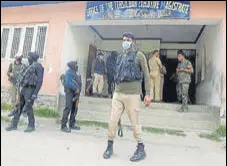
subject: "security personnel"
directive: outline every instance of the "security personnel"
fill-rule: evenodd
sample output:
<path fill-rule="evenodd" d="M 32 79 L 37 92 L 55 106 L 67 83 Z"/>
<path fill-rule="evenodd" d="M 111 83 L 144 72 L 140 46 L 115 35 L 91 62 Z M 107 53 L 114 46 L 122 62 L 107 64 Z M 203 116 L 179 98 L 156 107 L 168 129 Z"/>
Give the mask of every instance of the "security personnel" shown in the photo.
<path fill-rule="evenodd" d="M 106 66 L 107 70 L 108 86 L 108 92 L 111 96 L 111 99 L 113 94 L 113 90 L 114 84 L 113 86 L 114 80 L 114 70 L 115 66 L 118 53 L 116 51 L 112 51 L 110 56 L 107 59 Z"/>
<path fill-rule="evenodd" d="M 43 77 L 44 69 L 41 64 L 37 62 L 39 57 L 39 55 L 38 54 L 34 52 L 30 52 L 28 55 L 28 59 L 29 65 L 23 73 L 21 78 L 19 79 L 20 81 L 20 85 L 22 89 L 20 93 L 20 97 L 21 101 L 19 102 L 21 110 L 18 109 L 14 115 L 10 125 L 6 128 L 7 131 L 16 130 L 20 117 L 21 113 L 23 112 L 27 114 L 28 118 L 28 124 L 27 128 L 24 132 L 31 132 L 35 130 L 35 120 L 34 116 L 33 107 L 34 102 L 37 98 L 38 93 L 42 85 L 43 81 Z"/>
<path fill-rule="evenodd" d="M 25 64 L 22 63 L 22 55 L 18 54 L 16 54 L 15 57 L 15 61 L 9 65 L 8 72 L 7 71 L 8 80 L 9 80 L 11 84 L 10 89 L 10 93 L 11 103 L 14 107 L 16 104 L 16 100 L 17 88 L 16 83 L 17 85 L 19 75 L 21 75 L 21 71 L 25 68 Z"/>
<path fill-rule="evenodd" d="M 151 81 L 150 79 L 151 91 L 151 96 L 154 101 L 160 102 L 161 98 L 160 97 L 161 74 L 162 65 L 161 61 L 159 57 L 159 52 L 160 51 L 157 50 L 153 51 L 153 55 L 152 56 L 149 60 L 150 75 Z"/>
<path fill-rule="evenodd" d="M 76 126 L 75 125 L 75 119 L 78 109 L 79 98 L 81 90 L 81 77 L 78 73 L 78 66 L 77 61 L 71 61 L 67 63 L 67 65 L 69 68 L 69 69 L 65 74 L 65 84 L 64 89 L 66 96 L 65 94 L 66 99 L 65 108 L 63 111 L 63 114 L 61 124 L 61 131 L 66 132 L 71 132 L 71 128 L 73 130 L 80 130 L 80 127 Z M 66 124 L 67 124 L 69 113 L 70 113 L 69 127 L 68 129 Z"/>
<path fill-rule="evenodd" d="M 149 81 L 150 81 L 148 68 L 145 56 L 142 52 L 138 51 L 135 47 L 135 36 L 131 33 L 123 33 L 123 42 L 122 44 L 124 51 L 117 57 L 115 75 L 114 73 L 115 90 L 113 95 L 112 104 L 112 109 L 108 129 L 108 145 L 106 150 L 103 155 L 104 158 L 107 159 L 111 157 L 113 152 L 113 140 L 116 134 L 116 130 L 118 125 L 118 122 L 123 112 L 126 111 L 131 122 L 132 127 L 134 136 L 138 144 L 137 149 L 134 154 L 130 159 L 132 161 L 138 161 L 144 159 L 146 155 L 143 142 L 141 136 L 141 128 L 139 120 L 139 114 L 141 87 L 141 81 L 142 77 L 141 72 L 142 71 L 145 77 L 145 84 L 146 94 L 144 100 L 145 105 L 148 106 L 150 103 L 150 85 Z"/>
<path fill-rule="evenodd" d="M 193 68 L 191 62 L 189 60 L 185 59 L 185 55 L 183 51 L 181 50 L 180 49 L 177 53 L 177 57 L 179 62 L 176 70 L 178 78 L 178 83 L 180 94 L 179 93 L 182 103 L 182 104 L 181 108 L 177 111 L 182 112 L 187 112 L 188 110 L 188 92 L 189 86 L 191 82 L 191 74 L 193 74 Z"/>
<path fill-rule="evenodd" d="M 104 60 L 104 54 L 101 52 L 99 52 L 97 58 L 95 60 L 92 64 L 92 65 L 91 77 L 94 77 L 93 90 L 93 96 L 96 97 L 101 97 L 102 95 L 104 83 L 104 78 L 106 75 L 106 68 Z"/>

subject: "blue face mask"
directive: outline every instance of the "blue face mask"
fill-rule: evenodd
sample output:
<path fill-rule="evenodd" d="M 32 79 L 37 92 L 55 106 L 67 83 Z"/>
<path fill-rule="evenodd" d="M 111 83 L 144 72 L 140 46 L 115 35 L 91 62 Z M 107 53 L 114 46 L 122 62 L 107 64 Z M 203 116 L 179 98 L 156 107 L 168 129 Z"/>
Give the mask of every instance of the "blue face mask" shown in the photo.
<path fill-rule="evenodd" d="M 124 50 L 127 50 L 131 48 L 131 45 L 132 43 L 128 41 L 123 41 L 122 46 Z"/>

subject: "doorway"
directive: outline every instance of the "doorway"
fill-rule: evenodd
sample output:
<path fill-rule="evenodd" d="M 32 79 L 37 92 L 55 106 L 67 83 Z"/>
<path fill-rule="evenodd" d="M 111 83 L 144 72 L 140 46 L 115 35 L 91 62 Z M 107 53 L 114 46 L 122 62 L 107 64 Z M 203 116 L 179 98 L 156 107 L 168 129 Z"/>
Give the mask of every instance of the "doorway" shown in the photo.
<path fill-rule="evenodd" d="M 168 103 L 172 103 L 177 102 L 176 83 L 177 83 L 175 78 L 174 80 L 173 74 L 177 71 L 176 70 L 178 63 L 178 59 L 172 56 L 168 56 L 168 50 L 160 50 L 160 59 L 163 65 L 166 67 L 167 73 L 164 77 L 163 94 L 163 101 Z M 186 59 L 190 61 L 192 64 L 194 71 L 194 72 L 191 76 L 191 82 L 189 88 L 189 93 L 188 91 L 189 97 L 189 103 L 191 104 L 195 104 L 195 98 L 196 90 L 195 81 L 196 65 L 195 67 L 196 61 L 196 50 L 192 49 L 183 50 L 183 51 L 186 55 Z M 171 51 L 176 51 L 177 53 L 177 49 L 171 49 Z"/>

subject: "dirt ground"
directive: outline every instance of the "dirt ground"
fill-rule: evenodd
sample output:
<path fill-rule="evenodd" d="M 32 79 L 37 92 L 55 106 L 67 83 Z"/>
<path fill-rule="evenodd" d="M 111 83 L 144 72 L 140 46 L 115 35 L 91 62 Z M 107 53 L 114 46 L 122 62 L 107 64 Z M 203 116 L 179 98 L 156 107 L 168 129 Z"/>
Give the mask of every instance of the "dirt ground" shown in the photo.
<path fill-rule="evenodd" d="M 194 133 L 187 133 L 187 137 L 164 135 L 160 135 L 148 133 L 143 134 L 147 156 L 145 160 L 135 163 L 130 162 L 129 159 L 134 152 L 136 147 L 136 143 L 132 136 L 132 132 L 124 130 L 124 137 L 122 138 L 116 137 L 114 144 L 114 154 L 110 160 L 103 160 L 102 155 L 106 147 L 107 140 L 107 130 L 93 127 L 81 127 L 81 131 L 74 131 L 71 133 L 63 133 L 59 131 L 59 127 L 55 124 L 45 125 L 38 124 L 35 132 L 31 133 L 23 133 L 24 126 L 20 126 L 17 131 L 6 132 L 4 129 L 7 125 L 2 123 L 1 128 L 1 160 L 2 166 L 74 166 L 127 166 L 131 165 L 156 166 L 226 166 L 226 150 L 221 147 L 220 143 L 200 138 Z"/>

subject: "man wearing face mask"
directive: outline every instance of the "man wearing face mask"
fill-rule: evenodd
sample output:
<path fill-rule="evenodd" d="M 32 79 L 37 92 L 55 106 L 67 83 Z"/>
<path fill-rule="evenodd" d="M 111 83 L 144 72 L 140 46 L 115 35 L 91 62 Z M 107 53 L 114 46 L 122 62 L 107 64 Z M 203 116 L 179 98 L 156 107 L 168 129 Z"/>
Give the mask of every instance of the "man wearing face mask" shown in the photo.
<path fill-rule="evenodd" d="M 28 53 L 28 59 L 29 65 L 23 73 L 20 79 L 20 85 L 22 89 L 21 88 L 20 97 L 21 101 L 17 104 L 20 104 L 20 110 L 18 109 L 13 116 L 11 123 L 6 129 L 7 131 L 16 130 L 20 117 L 20 116 L 22 112 L 27 114 L 28 118 L 28 124 L 27 128 L 24 132 L 31 132 L 35 130 L 35 120 L 34 116 L 33 107 L 34 102 L 37 98 L 38 93 L 42 85 L 43 81 L 43 77 L 44 69 L 41 64 L 37 62 L 39 57 L 38 53 L 33 52 L 29 52 L 31 53 Z"/>
<path fill-rule="evenodd" d="M 65 95 L 65 109 L 63 110 L 63 114 L 61 124 L 61 131 L 66 132 L 71 132 L 71 128 L 73 130 L 80 130 L 80 127 L 76 126 L 75 125 L 75 119 L 77 114 L 78 108 L 79 98 L 81 90 L 82 83 L 81 82 L 81 77 L 78 72 L 78 66 L 77 61 L 71 61 L 67 63 L 67 65 L 69 68 L 69 69 L 65 74 L 65 83 L 64 87 Z M 67 128 L 67 125 L 69 113 L 70 113 L 69 128 Z"/>
<path fill-rule="evenodd" d="M 118 122 L 123 112 L 126 111 L 131 122 L 134 137 L 138 143 L 137 148 L 134 154 L 130 159 L 133 162 L 141 160 L 145 158 L 146 154 L 144 149 L 144 145 L 141 136 L 141 128 L 139 120 L 140 95 L 141 93 L 141 81 L 142 77 L 141 72 L 143 72 L 145 80 L 145 86 L 146 94 L 144 98 L 144 102 L 147 107 L 150 103 L 150 92 L 149 73 L 147 64 L 145 56 L 142 52 L 138 51 L 135 47 L 135 36 L 131 33 L 123 33 L 123 41 L 122 45 L 124 50 L 117 58 L 115 72 L 114 76 L 115 88 L 112 101 L 112 109 L 109 122 L 108 131 L 108 145 L 106 150 L 103 155 L 104 158 L 107 159 L 111 157 L 113 153 L 113 140 L 116 134 L 116 130 L 118 125 Z"/>
<path fill-rule="evenodd" d="M 107 71 L 106 73 L 106 68 L 104 60 L 104 57 L 103 53 L 99 52 L 97 58 L 92 65 L 92 69 L 91 74 L 92 72 L 91 76 L 94 77 L 93 90 L 93 96 L 96 97 L 101 97 L 102 95 L 103 88 L 104 82 L 104 76 L 105 78 Z"/>
<path fill-rule="evenodd" d="M 11 103 L 14 107 L 16 105 L 16 101 L 17 87 L 16 85 L 18 81 L 19 76 L 23 73 L 20 72 L 25 68 L 25 64 L 22 63 L 22 55 L 16 54 L 15 59 L 15 61 L 9 65 L 8 71 L 7 73 L 8 79 L 10 82 L 11 83 L 10 90 Z M 11 114 L 8 115 L 11 116 Z"/>

